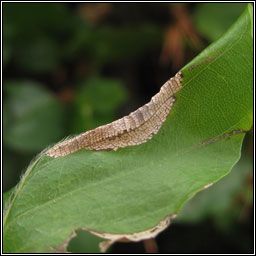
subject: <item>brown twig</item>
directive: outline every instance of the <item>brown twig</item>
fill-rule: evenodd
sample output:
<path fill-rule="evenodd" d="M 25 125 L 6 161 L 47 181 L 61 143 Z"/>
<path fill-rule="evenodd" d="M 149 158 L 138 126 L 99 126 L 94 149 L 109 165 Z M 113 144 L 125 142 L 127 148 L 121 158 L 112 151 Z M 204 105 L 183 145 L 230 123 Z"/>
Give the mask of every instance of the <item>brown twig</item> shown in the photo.
<path fill-rule="evenodd" d="M 143 241 L 144 246 L 146 253 L 151 253 L 149 254 L 155 253 L 159 253 L 158 247 L 156 242 L 154 238 L 150 238 L 152 239 L 147 239 Z"/>

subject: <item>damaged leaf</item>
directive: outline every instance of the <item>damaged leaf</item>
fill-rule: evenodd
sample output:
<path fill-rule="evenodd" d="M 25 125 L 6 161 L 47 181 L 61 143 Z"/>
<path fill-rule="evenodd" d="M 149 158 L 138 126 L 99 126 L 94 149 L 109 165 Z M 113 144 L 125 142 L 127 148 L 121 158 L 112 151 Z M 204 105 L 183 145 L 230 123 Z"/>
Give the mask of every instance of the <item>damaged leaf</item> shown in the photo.
<path fill-rule="evenodd" d="M 161 88 L 159 93 L 152 97 L 151 101 L 130 114 L 111 123 L 86 132 L 72 138 L 59 143 L 48 150 L 45 154 L 55 158 L 68 155 L 83 148 L 96 151 L 105 150 L 115 150 L 129 146 L 141 144 L 152 138 L 153 135 L 157 133 L 166 119 L 175 101 L 174 96 L 181 88 L 182 75 L 179 71 L 175 76 L 167 81 Z"/>
<path fill-rule="evenodd" d="M 147 143 L 106 151 L 93 151 L 82 149 L 66 156 L 54 158 L 43 154 L 29 166 L 10 199 L 4 213 L 3 246 L 4 252 L 33 253 L 53 252 L 59 250 L 65 252 L 68 243 L 76 230 L 83 229 L 107 239 L 105 246 L 124 238 L 131 240 L 136 236 L 136 241 L 151 237 L 144 234 L 151 233 L 153 237 L 164 228 L 169 225 L 169 217 L 178 213 L 186 201 L 206 186 L 217 181 L 228 174 L 240 157 L 241 146 L 245 132 L 251 128 L 253 112 L 253 48 L 251 31 L 252 21 L 249 11 L 253 8 L 250 4 L 235 24 L 217 41 L 210 46 L 181 70 L 183 76 L 182 87 L 175 95 L 175 101 L 169 114 L 158 132 Z"/>

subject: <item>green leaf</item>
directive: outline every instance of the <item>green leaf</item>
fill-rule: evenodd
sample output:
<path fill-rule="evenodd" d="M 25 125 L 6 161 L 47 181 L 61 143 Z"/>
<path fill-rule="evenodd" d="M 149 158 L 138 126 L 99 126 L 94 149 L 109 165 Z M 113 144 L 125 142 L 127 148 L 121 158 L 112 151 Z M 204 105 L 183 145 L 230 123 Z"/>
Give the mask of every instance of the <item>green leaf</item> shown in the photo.
<path fill-rule="evenodd" d="M 4 131 L 3 136 L 5 145 L 11 148 L 24 152 L 32 152 L 34 153 L 40 151 L 49 144 L 61 139 L 65 132 L 64 121 L 64 107 L 46 90 L 38 83 L 29 81 L 6 81 L 3 88 L 7 97 L 3 104 L 4 120 Z"/>
<path fill-rule="evenodd" d="M 3 206 L 5 206 L 6 205 L 8 200 L 10 200 L 11 196 L 13 195 L 14 189 L 15 188 L 13 188 L 9 190 L 3 194 Z"/>
<path fill-rule="evenodd" d="M 194 14 L 194 22 L 199 32 L 209 40 L 213 41 L 219 38 L 232 24 L 246 7 L 246 3 L 202 3 L 204 4 L 199 4 Z"/>
<path fill-rule="evenodd" d="M 216 42 L 203 51 L 199 56 L 182 69 L 183 76 L 182 89 L 175 95 L 176 101 L 166 121 L 156 135 L 146 143 L 113 151 L 94 152 L 83 149 L 67 156 L 54 159 L 43 155 L 30 166 L 19 183 L 4 216 L 3 252 L 48 252 L 62 250 L 72 237 L 72 231 L 82 228 L 99 232 L 130 234 L 140 232 L 154 227 L 166 217 L 178 213 L 186 201 L 207 185 L 217 181 L 228 174 L 239 158 L 244 134 L 252 126 L 253 108 L 253 43 L 251 33 L 252 20 L 247 8 L 234 25 Z M 143 235 L 137 235 L 142 239 Z"/>
<path fill-rule="evenodd" d="M 33 38 L 34 35 L 43 35 L 41 34 L 49 35 L 51 32 L 54 35 L 70 34 L 74 28 L 74 26 L 77 22 L 76 14 L 74 15 L 65 4 L 61 5 L 57 3 L 28 3 L 25 5 L 21 3 L 5 3 L 3 6 L 3 22 L 4 28 L 7 24 L 7 29 L 4 30 L 4 34 L 8 34 L 12 38 L 15 40 L 25 40 Z"/>
<path fill-rule="evenodd" d="M 19 68 L 23 70 L 37 73 L 44 72 L 49 72 L 53 70 L 57 67 L 59 63 L 60 55 L 58 51 L 58 45 L 52 40 L 44 36 L 39 36 L 24 42 L 20 43 L 16 48 L 16 54 L 14 58 L 15 63 Z"/>
<path fill-rule="evenodd" d="M 74 133 L 82 132 L 110 122 L 116 117 L 115 112 L 120 105 L 125 101 L 126 97 L 126 92 L 120 81 L 112 79 L 105 79 L 98 77 L 93 77 L 88 80 L 84 82 L 82 82 L 79 88 L 76 92 L 74 103 L 73 105 L 72 120 L 73 129 Z"/>
<path fill-rule="evenodd" d="M 12 52 L 11 51 L 11 47 L 7 44 L 9 43 L 4 43 L 3 46 L 3 66 L 5 66 L 8 62 L 10 60 Z"/>
<path fill-rule="evenodd" d="M 161 46 L 163 35 L 163 30 L 155 25 L 150 24 L 146 24 L 140 25 L 135 28 L 130 26 L 125 26 L 121 28 L 117 27 L 104 26 L 98 27 L 90 27 L 83 24 L 77 30 L 77 36 L 73 38 L 69 45 L 67 47 L 69 54 L 67 55 L 79 55 L 84 54 L 88 59 L 88 55 L 92 62 L 100 64 L 102 63 L 120 59 L 133 57 L 139 54 L 143 54 L 146 50 L 159 47 Z"/>
<path fill-rule="evenodd" d="M 29 3 L 25 4 L 19 3 L 5 3 L 3 6 L 3 59 L 5 66 L 11 58 L 16 68 L 20 69 L 26 72 L 35 73 L 50 72 L 59 65 L 63 53 L 62 48 L 66 38 L 71 38 L 77 25 L 81 23 L 81 21 L 73 12 L 69 10 L 68 6 L 64 4 L 52 3 Z"/>
<path fill-rule="evenodd" d="M 100 253 L 99 244 L 101 241 L 102 243 L 102 239 L 94 236 L 88 232 L 86 231 L 78 230 L 76 236 L 70 242 L 67 250 L 73 253 Z"/>
<path fill-rule="evenodd" d="M 253 163 L 251 159 L 247 157 L 243 156 L 233 169 L 231 173 L 215 184 L 206 190 L 201 192 L 195 197 L 187 202 L 183 208 L 175 221 L 184 223 L 185 222 L 195 222 L 202 221 L 209 217 L 216 219 L 215 223 L 219 226 L 224 227 L 230 227 L 234 225 L 234 222 L 238 220 L 241 215 L 242 209 L 246 208 L 244 204 L 247 201 L 248 204 L 252 204 L 253 189 L 248 182 L 248 177 L 253 176 Z M 247 195 L 243 192 L 249 192 L 251 198 L 246 199 Z"/>

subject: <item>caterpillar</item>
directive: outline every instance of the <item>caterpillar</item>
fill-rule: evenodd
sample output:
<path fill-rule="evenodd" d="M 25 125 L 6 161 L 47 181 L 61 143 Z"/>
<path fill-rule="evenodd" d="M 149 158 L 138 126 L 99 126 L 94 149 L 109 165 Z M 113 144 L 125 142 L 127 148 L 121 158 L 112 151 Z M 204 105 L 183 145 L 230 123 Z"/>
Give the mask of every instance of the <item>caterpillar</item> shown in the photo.
<path fill-rule="evenodd" d="M 105 150 L 116 150 L 123 147 L 137 145 L 145 142 L 152 138 L 152 136 L 158 132 L 170 111 L 175 101 L 174 94 L 178 92 L 181 88 L 182 74 L 180 70 L 175 76 L 171 78 L 163 85 L 158 93 L 151 98 L 150 102 L 144 105 L 128 115 L 121 118 L 108 124 L 100 126 L 96 128 L 61 142 L 49 149 L 45 154 L 55 158 L 68 155 L 83 148 L 96 151 Z"/>

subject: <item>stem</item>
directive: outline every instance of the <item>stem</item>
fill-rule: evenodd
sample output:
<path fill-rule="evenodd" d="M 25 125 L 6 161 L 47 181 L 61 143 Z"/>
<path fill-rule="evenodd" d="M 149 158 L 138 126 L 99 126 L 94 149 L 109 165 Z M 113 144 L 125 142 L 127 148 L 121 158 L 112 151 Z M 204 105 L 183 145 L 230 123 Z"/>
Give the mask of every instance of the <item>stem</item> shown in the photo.
<path fill-rule="evenodd" d="M 149 254 L 155 253 L 159 253 L 158 247 L 156 242 L 154 238 L 149 238 L 151 239 L 147 239 L 143 241 L 144 245 L 144 246 L 146 253 L 151 253 Z"/>

